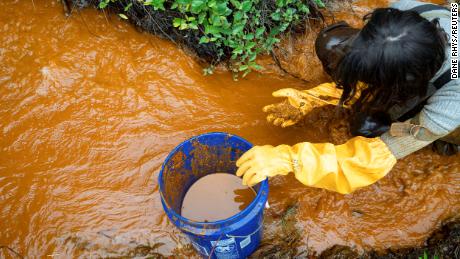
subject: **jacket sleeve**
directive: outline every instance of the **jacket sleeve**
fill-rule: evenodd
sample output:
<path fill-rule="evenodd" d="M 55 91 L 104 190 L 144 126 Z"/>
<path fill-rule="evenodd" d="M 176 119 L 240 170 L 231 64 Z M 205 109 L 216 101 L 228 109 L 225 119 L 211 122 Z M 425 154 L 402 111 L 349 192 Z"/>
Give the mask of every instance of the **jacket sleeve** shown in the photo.
<path fill-rule="evenodd" d="M 399 0 L 401 1 L 397 1 L 391 4 L 390 7 L 404 11 L 404 10 L 408 10 L 415 7 L 422 5 L 427 4 L 426 2 L 422 2 L 413 0 Z"/>
<path fill-rule="evenodd" d="M 427 103 L 418 115 L 418 124 L 433 133 L 431 139 L 419 139 L 411 135 L 399 137 L 392 136 L 389 131 L 381 136 L 382 141 L 386 144 L 396 158 L 399 159 L 404 157 L 428 145 L 434 141 L 447 135 L 460 126 L 460 80 L 454 80 L 444 86 L 428 99 Z"/>

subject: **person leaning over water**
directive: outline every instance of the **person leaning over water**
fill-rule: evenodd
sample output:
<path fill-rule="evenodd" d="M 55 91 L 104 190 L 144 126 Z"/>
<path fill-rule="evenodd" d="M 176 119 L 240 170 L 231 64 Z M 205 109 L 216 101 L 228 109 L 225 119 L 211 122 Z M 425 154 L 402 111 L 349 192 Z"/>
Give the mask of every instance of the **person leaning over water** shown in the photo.
<path fill-rule="evenodd" d="M 286 101 L 264 107 L 264 111 L 269 113 L 267 120 L 283 127 L 295 124 L 318 104 L 324 102 L 348 106 L 353 112 L 353 118 L 350 122 L 351 132 L 356 136 L 341 145 L 303 142 L 293 146 L 281 145 L 275 147 L 267 145 L 254 147 L 244 154 L 237 162 L 238 169 L 237 176 L 243 176 L 243 184 L 253 185 L 269 177 L 294 173 L 296 178 L 305 185 L 326 189 L 344 194 L 350 193 L 357 189 L 374 183 L 385 176 L 400 159 L 440 139 L 447 142 L 439 142 L 441 147 L 448 147 L 443 153 L 455 154 L 460 142 L 460 80 L 450 80 L 450 48 L 448 44 L 450 17 L 450 12 L 443 7 L 414 1 L 398 1 L 389 8 L 380 8 L 365 17 L 366 25 L 360 30 L 354 29 L 343 23 L 332 25 L 319 33 L 316 43 L 316 50 L 325 70 L 334 79 L 335 83 L 323 84 L 310 90 L 281 89 L 272 94 L 276 97 L 287 97 Z M 296 112 L 283 113 L 288 106 Z M 325 95 L 330 96 L 326 102 L 319 99 Z"/>

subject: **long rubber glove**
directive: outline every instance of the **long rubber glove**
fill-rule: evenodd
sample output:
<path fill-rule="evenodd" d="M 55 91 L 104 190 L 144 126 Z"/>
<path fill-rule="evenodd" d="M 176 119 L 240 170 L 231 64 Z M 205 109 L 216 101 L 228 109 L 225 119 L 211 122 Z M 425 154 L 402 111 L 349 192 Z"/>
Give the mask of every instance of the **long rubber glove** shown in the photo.
<path fill-rule="evenodd" d="M 271 94 L 275 97 L 281 97 L 288 98 L 284 101 L 279 103 L 268 105 L 263 108 L 264 112 L 268 113 L 267 117 L 267 121 L 274 124 L 276 126 L 286 127 L 294 125 L 315 108 L 327 105 L 338 105 L 342 94 L 342 89 L 337 88 L 335 83 L 331 82 L 332 83 L 324 83 L 310 89 L 302 91 L 291 88 L 286 88 L 278 90 Z M 364 83 L 358 82 L 357 88 L 357 92 L 353 98 L 353 100 L 357 100 L 359 98 L 361 90 L 368 86 Z M 345 108 L 348 108 L 348 105 L 344 105 Z"/>
<path fill-rule="evenodd" d="M 286 175 L 293 171 L 297 180 L 308 186 L 322 188 L 344 194 L 350 193 L 358 188 L 370 185 L 382 178 L 389 172 L 396 163 L 396 159 L 386 145 L 380 138 L 373 138 L 356 137 L 339 146 L 328 143 L 313 144 L 306 142 L 297 144 L 291 147 L 287 145 L 274 146 L 255 146 L 244 154 L 237 162 L 238 170 L 236 174 L 243 177 L 243 184 L 251 186 L 269 177 L 280 175 Z"/>
<path fill-rule="evenodd" d="M 284 101 L 276 104 L 267 105 L 263 109 L 264 112 L 269 113 L 267 116 L 267 121 L 277 126 L 286 127 L 293 125 L 300 121 L 301 119 L 315 108 L 330 104 L 333 105 L 338 105 L 342 92 L 342 90 L 336 87 L 335 83 L 325 83 L 313 88 L 301 91 L 291 88 L 286 88 L 278 90 L 271 94 L 275 97 L 283 97 L 288 99 Z"/>

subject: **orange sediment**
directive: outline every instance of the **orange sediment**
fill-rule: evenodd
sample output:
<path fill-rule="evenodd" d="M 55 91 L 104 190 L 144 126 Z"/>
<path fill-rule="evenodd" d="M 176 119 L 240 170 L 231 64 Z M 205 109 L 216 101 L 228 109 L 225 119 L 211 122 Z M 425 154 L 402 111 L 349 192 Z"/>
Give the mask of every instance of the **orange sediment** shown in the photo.
<path fill-rule="evenodd" d="M 184 256 L 194 255 L 183 235 L 169 223 L 161 206 L 157 180 L 160 167 L 169 152 L 183 140 L 205 132 L 224 131 L 241 136 L 256 144 L 294 144 L 301 141 L 320 142 L 330 141 L 339 142 L 346 138 L 342 121 L 330 109 L 317 111 L 300 126 L 282 129 L 266 123 L 262 106 L 279 101 L 271 97 L 272 91 L 287 87 L 302 89 L 312 87 L 327 80 L 318 64 L 293 62 L 303 72 L 308 66 L 309 83 L 273 72 L 273 61 L 266 61 L 264 74 L 253 73 L 246 79 L 233 81 L 230 73 L 220 70 L 211 76 L 202 76 L 202 66 L 172 43 L 138 31 L 118 18 L 93 9 L 85 9 L 66 18 L 58 1 L 29 1 L 0 1 L 0 87 L 0 230 L 0 245 L 6 245 L 24 256 L 36 258 L 51 255 L 63 257 L 86 257 L 131 256 L 142 251 L 139 247 L 151 246 L 149 253 Z M 457 215 L 460 209 L 460 156 L 440 157 L 427 148 L 399 162 L 390 174 L 376 184 L 346 196 L 303 186 L 291 176 L 270 179 L 269 208 L 266 213 L 266 239 L 277 223 L 281 214 L 290 206 L 297 205 L 296 226 L 302 237 L 300 248 L 320 252 L 334 244 L 353 246 L 360 250 L 419 245 L 444 220 Z M 0 257 L 13 256 L 8 250 L 0 248 Z M 309 60 L 316 60 L 315 53 L 306 51 Z M 302 50 L 304 41 L 299 41 L 296 46 Z"/>

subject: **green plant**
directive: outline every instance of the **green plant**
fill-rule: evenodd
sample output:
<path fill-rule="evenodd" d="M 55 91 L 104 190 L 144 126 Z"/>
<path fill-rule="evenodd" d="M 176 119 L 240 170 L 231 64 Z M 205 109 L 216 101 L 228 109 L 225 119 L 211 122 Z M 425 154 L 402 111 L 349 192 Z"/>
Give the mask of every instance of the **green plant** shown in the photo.
<path fill-rule="evenodd" d="M 199 44 L 214 44 L 218 50 L 218 60 L 225 55 L 230 55 L 233 72 L 237 75 L 241 72 L 245 76 L 253 70 L 264 69 L 255 62 L 258 55 L 272 50 L 274 45 L 279 42 L 278 36 L 310 14 L 309 3 L 313 3 L 320 7 L 325 7 L 321 0 L 132 0 L 129 4 L 125 6 L 124 11 L 127 12 L 134 1 L 142 2 L 144 6 L 150 6 L 155 11 L 172 11 L 179 15 L 172 20 L 172 25 L 179 30 L 194 30 L 199 32 L 200 37 Z M 99 8 L 105 8 L 112 2 L 117 2 L 122 0 L 100 0 Z M 214 66 L 210 65 L 203 73 L 211 74 Z M 124 20 L 128 17 L 123 14 L 119 14 Z"/>
<path fill-rule="evenodd" d="M 423 256 L 420 256 L 417 258 L 422 259 L 429 259 L 429 257 L 427 251 L 425 250 L 423 254 Z M 439 259 L 439 257 L 435 254 L 433 257 L 433 259 Z"/>

